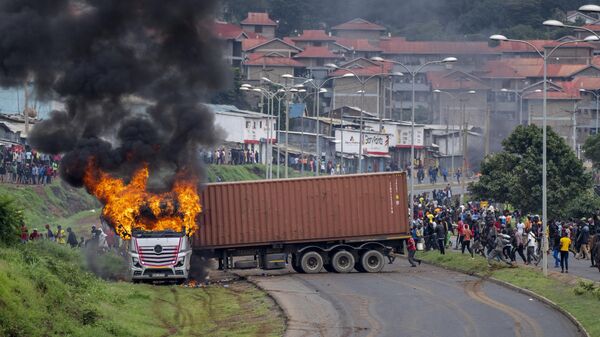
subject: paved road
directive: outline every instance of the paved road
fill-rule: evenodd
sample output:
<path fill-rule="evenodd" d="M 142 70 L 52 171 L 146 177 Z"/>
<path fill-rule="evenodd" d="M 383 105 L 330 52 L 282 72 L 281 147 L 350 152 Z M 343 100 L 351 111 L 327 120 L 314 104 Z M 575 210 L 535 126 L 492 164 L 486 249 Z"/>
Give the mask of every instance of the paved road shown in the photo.
<path fill-rule="evenodd" d="M 536 300 L 496 285 L 462 274 L 424 265 L 411 269 L 403 258 L 393 265 L 388 265 L 383 273 L 375 274 L 352 273 L 348 274 L 323 273 L 319 274 L 296 274 L 287 272 L 277 276 L 259 276 L 252 278 L 269 290 L 294 318 L 289 322 L 291 327 L 286 336 L 347 336 L 432 337 L 436 336 L 451 337 L 551 337 L 578 336 L 576 327 L 562 315 Z"/>

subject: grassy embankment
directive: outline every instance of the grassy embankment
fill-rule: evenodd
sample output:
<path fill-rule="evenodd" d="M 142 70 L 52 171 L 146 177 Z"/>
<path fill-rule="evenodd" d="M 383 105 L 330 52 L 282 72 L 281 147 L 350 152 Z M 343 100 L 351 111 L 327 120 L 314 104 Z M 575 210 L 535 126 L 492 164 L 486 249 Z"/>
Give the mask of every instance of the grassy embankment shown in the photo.
<path fill-rule="evenodd" d="M 167 286 L 136 285 L 125 282 L 106 282 L 86 271 L 85 260 L 78 250 L 73 250 L 50 243 L 43 242 L 8 248 L 0 246 L 0 336 L 232 336 L 281 336 L 284 330 L 284 320 L 278 308 L 264 293 L 245 283 L 233 283 L 228 288 L 217 286 L 197 289 Z M 73 228 L 77 234 L 87 236 L 91 224 L 98 223 L 99 203 L 82 189 L 76 189 L 57 181 L 47 186 L 23 186 L 0 184 L 0 195 L 10 195 L 15 201 L 15 205 L 22 209 L 29 229 L 37 228 L 42 231 L 44 223 L 50 223 L 55 231 L 57 224 Z M 219 174 L 224 181 L 263 179 L 265 166 L 253 165 L 241 167 L 208 167 L 208 174 Z M 110 269 L 120 264 L 116 260 L 114 265 L 105 266 Z"/>
<path fill-rule="evenodd" d="M 284 329 L 284 320 L 271 299 L 248 284 L 236 283 L 227 288 L 220 286 L 211 286 L 204 288 L 189 288 L 173 286 L 136 285 L 124 282 L 106 282 L 85 271 L 84 260 L 79 252 L 47 241 L 13 247 L 0 247 L 0 336 L 160 336 L 280 336 Z"/>
<path fill-rule="evenodd" d="M 220 177 L 223 182 L 236 181 L 259 180 L 265 179 L 266 166 L 261 164 L 253 164 L 249 165 L 208 165 L 206 171 L 208 182 L 217 182 L 217 176 Z M 288 177 L 293 178 L 304 176 L 309 176 L 314 175 L 309 172 L 301 173 L 288 167 Z M 285 166 L 279 166 L 280 174 L 281 179 L 285 176 Z M 277 166 L 273 166 L 273 177 L 276 178 Z"/>
<path fill-rule="evenodd" d="M 447 267 L 470 274 L 485 277 L 491 277 L 531 291 L 549 299 L 573 315 L 585 328 L 591 336 L 600 336 L 600 322 L 597 315 L 600 310 L 600 291 L 590 283 L 584 281 L 574 282 L 572 277 L 559 275 L 544 277 L 539 270 L 526 267 L 510 268 L 496 264 L 490 269 L 485 259 L 479 256 L 472 260 L 468 254 L 451 254 L 441 255 L 436 252 L 429 252 L 418 254 L 423 260 L 439 266 Z"/>

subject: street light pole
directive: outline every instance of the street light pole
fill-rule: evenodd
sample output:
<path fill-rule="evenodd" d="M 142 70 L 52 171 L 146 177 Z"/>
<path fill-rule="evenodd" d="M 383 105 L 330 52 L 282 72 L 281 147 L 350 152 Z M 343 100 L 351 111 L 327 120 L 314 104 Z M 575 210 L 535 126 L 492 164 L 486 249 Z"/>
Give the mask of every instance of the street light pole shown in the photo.
<path fill-rule="evenodd" d="M 509 39 L 505 36 L 497 34 L 489 37 L 492 40 L 501 42 L 506 41 L 522 43 L 526 44 L 533 48 L 543 60 L 543 101 L 542 105 L 543 125 L 542 174 L 542 242 L 543 272 L 544 276 L 548 276 L 548 266 L 547 251 L 548 247 L 547 228 L 548 219 L 547 218 L 547 62 L 549 57 L 559 48 L 567 44 L 582 42 L 598 41 L 600 39 L 596 36 L 589 36 L 582 40 L 567 41 L 560 43 L 549 52 L 547 52 L 545 48 L 543 52 L 530 42 L 523 40 Z M 544 25 L 554 26 L 555 24 L 545 20 Z"/>
<path fill-rule="evenodd" d="M 414 70 L 409 69 L 407 66 L 400 62 L 391 60 L 387 60 L 380 57 L 374 57 L 370 59 L 377 62 L 386 62 L 398 65 L 410 74 L 412 84 L 411 88 L 412 94 L 411 121 L 411 144 L 410 165 L 411 171 L 410 182 L 409 205 L 409 210 L 410 218 L 413 219 L 413 209 L 414 183 L 415 171 L 414 167 L 415 145 L 415 79 L 418 73 L 424 68 L 429 65 L 436 64 L 453 63 L 458 60 L 454 57 L 449 57 L 439 60 L 427 62 L 421 65 Z"/>

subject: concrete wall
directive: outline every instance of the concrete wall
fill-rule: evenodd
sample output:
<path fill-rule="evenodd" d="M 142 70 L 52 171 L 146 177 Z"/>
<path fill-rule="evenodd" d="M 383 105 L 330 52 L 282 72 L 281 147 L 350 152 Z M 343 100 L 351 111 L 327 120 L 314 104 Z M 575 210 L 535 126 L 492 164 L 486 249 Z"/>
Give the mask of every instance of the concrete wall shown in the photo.
<path fill-rule="evenodd" d="M 363 89 L 358 80 L 354 78 L 343 78 L 334 80 L 333 87 L 334 92 L 333 109 L 345 106 L 361 107 L 361 94 L 356 92 Z M 380 107 L 379 86 L 379 79 L 375 78 L 368 81 L 365 86 L 364 103 L 363 110 L 372 113 L 378 113 Z"/>

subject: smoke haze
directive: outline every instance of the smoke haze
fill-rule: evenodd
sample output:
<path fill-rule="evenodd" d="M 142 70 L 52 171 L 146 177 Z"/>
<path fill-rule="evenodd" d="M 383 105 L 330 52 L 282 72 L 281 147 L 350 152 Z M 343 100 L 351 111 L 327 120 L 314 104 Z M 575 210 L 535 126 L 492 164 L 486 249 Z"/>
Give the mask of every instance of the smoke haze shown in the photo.
<path fill-rule="evenodd" d="M 147 163 L 155 181 L 163 182 L 156 187 L 168 188 L 175 172 L 197 170 L 198 145 L 213 144 L 218 137 L 211 114 L 200 102 L 205 93 L 218 89 L 225 80 L 220 51 L 210 32 L 215 0 L 81 0 L 5 0 L 0 3 L 0 85 L 7 87 L 21 86 L 32 81 L 38 96 L 50 99 L 58 96 L 65 103 L 66 111 L 54 111 L 49 119 L 37 124 L 29 136 L 32 146 L 44 153 L 65 154 L 61 167 L 61 176 L 72 185 L 81 186 L 85 168 L 90 158 L 95 158 L 98 168 L 128 178 L 141 162 Z M 145 103 L 135 109 L 135 100 Z"/>

